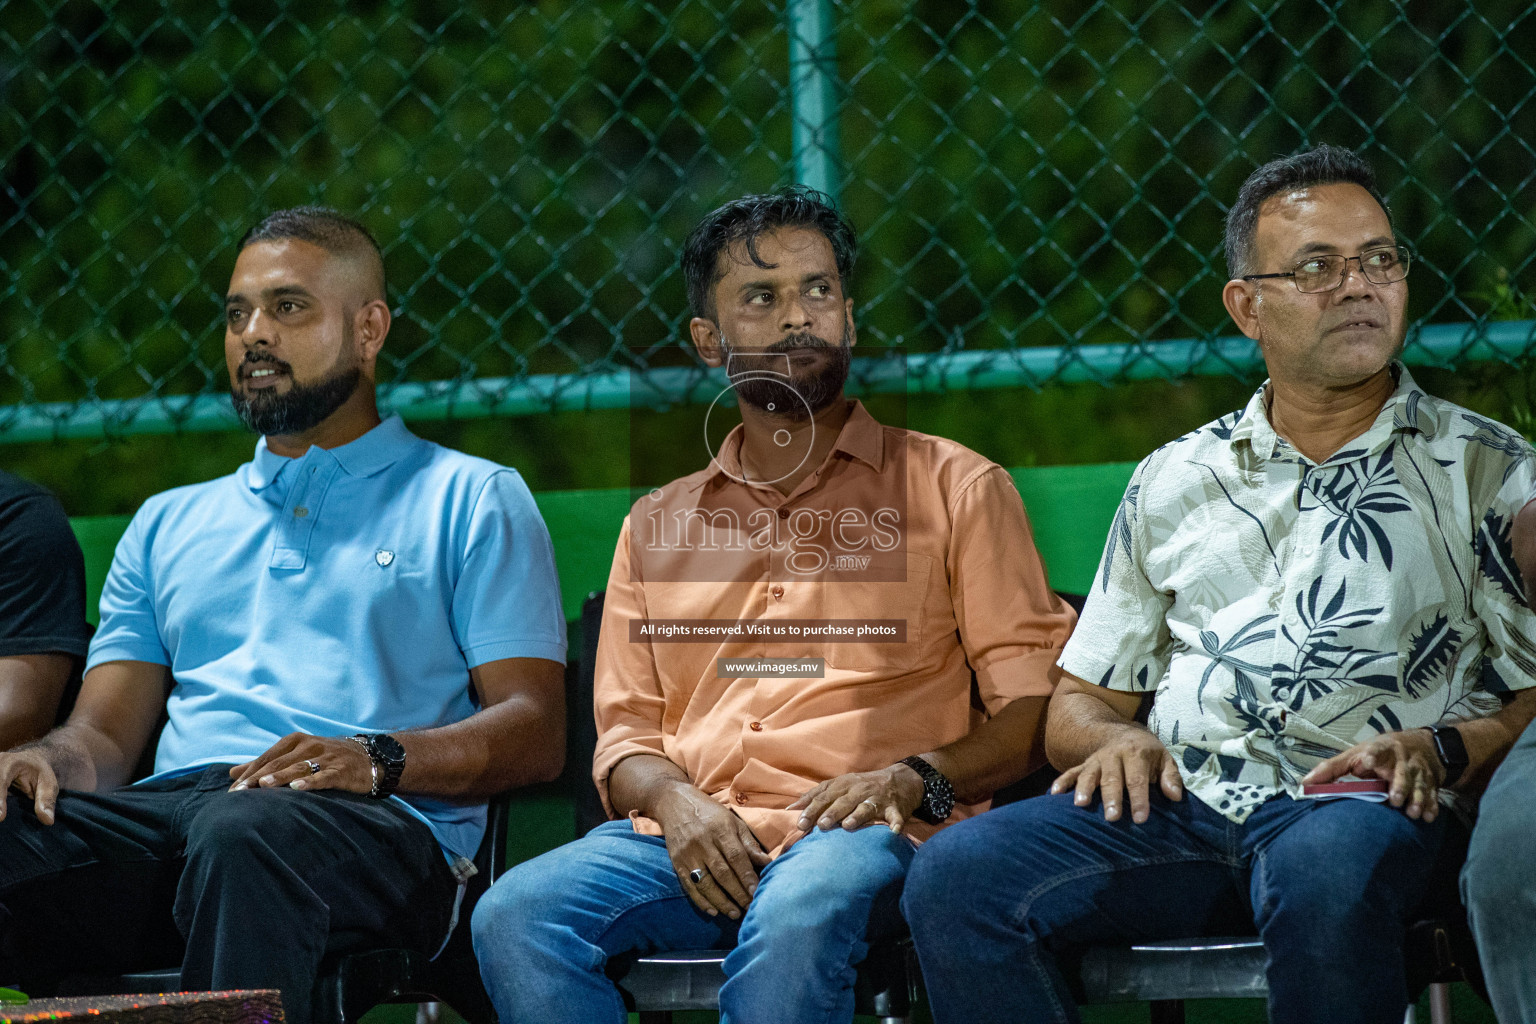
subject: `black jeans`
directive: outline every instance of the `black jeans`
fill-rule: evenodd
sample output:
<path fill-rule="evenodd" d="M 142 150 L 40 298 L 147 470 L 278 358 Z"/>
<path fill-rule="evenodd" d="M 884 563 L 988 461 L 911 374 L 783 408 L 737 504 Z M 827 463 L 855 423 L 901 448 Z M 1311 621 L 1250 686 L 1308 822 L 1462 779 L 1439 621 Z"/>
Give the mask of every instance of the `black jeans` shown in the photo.
<path fill-rule="evenodd" d="M 310 1021 L 313 985 L 325 954 L 386 945 L 435 952 L 447 928 L 457 884 L 428 826 L 396 805 L 350 793 L 255 789 L 230 794 L 227 764 L 101 794 L 66 791 L 58 799 L 54 826 L 38 823 L 29 801 L 12 791 L 0 830 L 0 979 L 46 987 L 63 974 L 120 972 L 181 964 L 181 986 L 188 990 L 278 988 L 290 1023 Z"/>

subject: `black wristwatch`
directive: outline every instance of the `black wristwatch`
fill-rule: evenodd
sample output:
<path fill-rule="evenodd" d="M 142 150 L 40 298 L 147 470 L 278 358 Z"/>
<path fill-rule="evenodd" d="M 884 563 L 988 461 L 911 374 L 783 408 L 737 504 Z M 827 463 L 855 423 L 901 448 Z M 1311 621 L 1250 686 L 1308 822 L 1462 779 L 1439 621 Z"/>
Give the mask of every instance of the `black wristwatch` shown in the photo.
<path fill-rule="evenodd" d="M 1469 764 L 1469 756 L 1463 739 L 1458 729 L 1453 726 L 1426 727 L 1432 734 L 1436 751 L 1445 773 L 1440 785 L 1444 787 L 1451 787 L 1460 779 Z"/>
<path fill-rule="evenodd" d="M 952 814 L 955 803 L 954 791 L 949 779 L 921 757 L 915 755 L 902 759 L 901 763 L 915 770 L 923 780 L 924 788 L 923 800 L 913 814 L 915 818 L 930 824 L 939 824 Z"/>
<path fill-rule="evenodd" d="M 360 734 L 350 737 L 364 748 L 372 764 L 372 788 L 368 795 L 375 799 L 383 799 L 394 793 L 404 769 L 406 756 L 404 747 L 393 736 L 383 733 L 373 734 Z"/>

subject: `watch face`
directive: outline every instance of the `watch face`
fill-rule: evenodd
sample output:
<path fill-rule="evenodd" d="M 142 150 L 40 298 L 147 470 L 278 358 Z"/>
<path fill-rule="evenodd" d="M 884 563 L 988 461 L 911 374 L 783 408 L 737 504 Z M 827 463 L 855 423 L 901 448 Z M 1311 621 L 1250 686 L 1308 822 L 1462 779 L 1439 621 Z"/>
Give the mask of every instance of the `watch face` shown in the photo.
<path fill-rule="evenodd" d="M 952 813 L 955 802 L 952 789 L 946 781 L 935 787 L 927 794 L 927 801 L 935 818 L 939 821 L 943 821 Z"/>
<path fill-rule="evenodd" d="M 404 747 L 392 736 L 387 734 L 375 734 L 371 738 L 380 755 L 386 760 L 392 762 L 403 762 L 405 755 Z"/>

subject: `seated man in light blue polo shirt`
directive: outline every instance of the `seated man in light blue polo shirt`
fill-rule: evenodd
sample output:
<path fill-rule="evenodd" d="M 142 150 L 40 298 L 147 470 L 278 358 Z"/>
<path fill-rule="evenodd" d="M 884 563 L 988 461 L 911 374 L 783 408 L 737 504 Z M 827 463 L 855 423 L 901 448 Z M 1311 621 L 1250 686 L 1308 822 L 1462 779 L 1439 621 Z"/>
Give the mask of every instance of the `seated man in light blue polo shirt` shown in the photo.
<path fill-rule="evenodd" d="M 565 633 L 550 539 L 529 492 L 517 472 L 416 438 L 395 418 L 381 423 L 374 397 L 374 364 L 390 327 L 380 251 L 363 227 L 327 209 L 303 208 L 272 214 L 242 240 L 226 302 L 226 354 L 236 411 L 262 437 L 253 460 L 229 476 L 155 496 L 134 517 L 115 554 L 77 708 L 68 721 L 45 738 L 0 756 L 0 795 L 15 787 L 0 821 L 0 980 L 47 986 L 49 974 L 125 970 L 181 961 L 185 989 L 280 988 L 289 1021 L 307 1021 L 318 964 L 328 952 L 378 943 L 436 952 L 456 911 L 458 881 L 482 837 L 488 795 L 558 775 L 563 755 Z M 124 786 L 163 712 L 167 715 L 150 778 Z"/>

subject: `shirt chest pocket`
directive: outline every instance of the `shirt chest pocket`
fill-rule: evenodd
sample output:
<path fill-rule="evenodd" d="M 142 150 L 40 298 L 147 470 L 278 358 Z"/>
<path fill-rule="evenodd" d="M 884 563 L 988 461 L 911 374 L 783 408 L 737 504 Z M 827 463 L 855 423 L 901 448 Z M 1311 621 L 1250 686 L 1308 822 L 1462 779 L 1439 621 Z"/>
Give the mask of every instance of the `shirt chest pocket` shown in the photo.
<path fill-rule="evenodd" d="M 867 580 L 846 580 L 822 583 L 819 588 L 821 618 L 840 621 L 843 626 L 866 627 L 865 636 L 826 642 L 824 649 L 827 665 L 837 669 L 878 673 L 909 670 L 918 662 L 931 617 L 926 608 L 936 561 L 929 556 L 908 552 L 904 579 Z M 884 631 L 894 627 L 895 636 Z"/>

